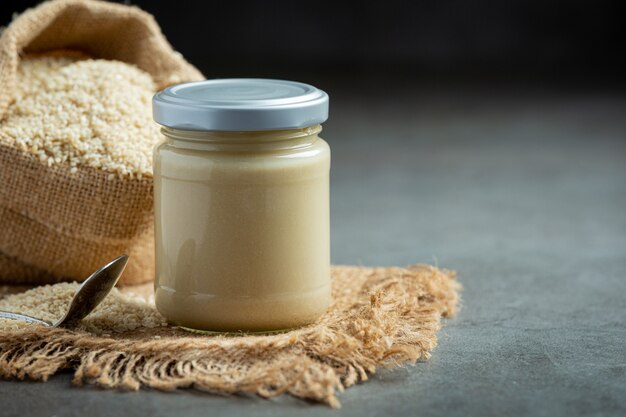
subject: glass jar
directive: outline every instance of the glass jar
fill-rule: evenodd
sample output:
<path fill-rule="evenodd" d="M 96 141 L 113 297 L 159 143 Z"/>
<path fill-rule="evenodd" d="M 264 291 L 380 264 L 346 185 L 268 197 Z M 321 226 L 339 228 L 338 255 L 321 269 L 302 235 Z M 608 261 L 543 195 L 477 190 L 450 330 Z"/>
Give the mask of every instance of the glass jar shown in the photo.
<path fill-rule="evenodd" d="M 182 84 L 157 93 L 153 101 L 155 120 L 161 125 L 165 140 L 154 149 L 154 175 L 156 261 L 155 300 L 158 310 L 172 323 L 193 329 L 219 331 L 266 331 L 292 328 L 313 322 L 324 313 L 330 302 L 329 187 L 330 148 L 318 135 L 328 113 L 328 97 L 324 92 L 306 84 L 275 80 L 231 79 Z"/>

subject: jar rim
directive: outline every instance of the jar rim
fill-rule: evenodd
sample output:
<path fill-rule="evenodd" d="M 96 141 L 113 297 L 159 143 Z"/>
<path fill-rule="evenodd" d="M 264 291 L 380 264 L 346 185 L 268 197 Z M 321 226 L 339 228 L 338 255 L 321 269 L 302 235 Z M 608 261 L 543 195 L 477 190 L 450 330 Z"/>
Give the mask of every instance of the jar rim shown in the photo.
<path fill-rule="evenodd" d="M 293 81 L 251 78 L 209 80 L 180 84 L 169 87 L 157 93 L 152 99 L 154 120 L 163 126 L 177 129 L 203 131 L 253 131 L 295 129 L 319 124 L 328 119 L 329 98 L 325 92 L 311 85 Z"/>

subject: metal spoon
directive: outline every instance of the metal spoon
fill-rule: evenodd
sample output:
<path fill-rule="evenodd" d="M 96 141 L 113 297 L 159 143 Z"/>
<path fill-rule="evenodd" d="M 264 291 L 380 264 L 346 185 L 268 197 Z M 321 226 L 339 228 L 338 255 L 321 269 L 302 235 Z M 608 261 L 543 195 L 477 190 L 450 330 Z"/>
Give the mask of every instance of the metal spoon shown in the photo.
<path fill-rule="evenodd" d="M 115 285 L 119 279 L 127 263 L 128 259 L 128 255 L 123 255 L 116 258 L 100 268 L 87 278 L 77 290 L 64 317 L 54 323 L 25 315 L 16 313 L 0 311 L 0 318 L 19 320 L 28 322 L 41 324 L 50 327 L 73 327 L 96 308 L 102 301 Z"/>

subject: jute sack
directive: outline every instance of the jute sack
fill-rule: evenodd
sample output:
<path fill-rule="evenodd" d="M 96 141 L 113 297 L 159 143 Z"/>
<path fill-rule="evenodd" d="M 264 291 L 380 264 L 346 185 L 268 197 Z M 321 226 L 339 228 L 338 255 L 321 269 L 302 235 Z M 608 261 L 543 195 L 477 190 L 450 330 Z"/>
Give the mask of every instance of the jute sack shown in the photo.
<path fill-rule="evenodd" d="M 104 263 L 123 253 L 131 255 L 122 283 L 138 283 L 153 279 L 153 178 L 134 179 L 117 177 L 110 179 L 108 173 L 94 168 L 81 167 L 77 173 L 70 173 L 70 168 L 60 165 L 48 166 L 32 155 L 13 146 L 10 138 L 2 136 L 0 144 L 0 283 L 40 283 L 64 280 L 82 280 Z M 0 35 L 0 124 L 12 99 L 20 57 L 30 53 L 39 54 L 61 50 L 78 51 L 91 57 L 116 60 L 131 63 L 151 75 L 159 89 L 171 84 L 202 79 L 202 74 L 171 47 L 151 15 L 135 7 L 90 0 L 54 0 L 40 5 L 21 14 Z"/>

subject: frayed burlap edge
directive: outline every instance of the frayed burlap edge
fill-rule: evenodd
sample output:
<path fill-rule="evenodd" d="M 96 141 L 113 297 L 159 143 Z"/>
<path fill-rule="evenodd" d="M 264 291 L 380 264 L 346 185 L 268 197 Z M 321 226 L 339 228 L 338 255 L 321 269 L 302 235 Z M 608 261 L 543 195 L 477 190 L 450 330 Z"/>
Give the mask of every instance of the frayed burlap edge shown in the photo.
<path fill-rule="evenodd" d="M 83 331 L 72 331 L 31 326 L 23 330 L 0 331 L 0 377 L 8 378 L 44 380 L 62 369 L 73 369 L 75 384 L 95 384 L 101 387 L 134 390 L 143 386 L 163 390 L 188 387 L 219 394 L 254 394 L 267 399 L 287 393 L 296 397 L 325 403 L 333 407 L 341 406 L 336 394 L 355 384 L 366 380 L 380 368 L 410 364 L 429 357 L 436 344 L 436 332 L 440 327 L 440 318 L 454 316 L 458 304 L 460 287 L 455 278 L 455 273 L 424 265 L 418 265 L 406 268 L 333 267 L 333 302 L 327 314 L 314 325 L 281 334 L 256 336 L 194 335 L 172 327 L 145 329 L 102 338 Z"/>

